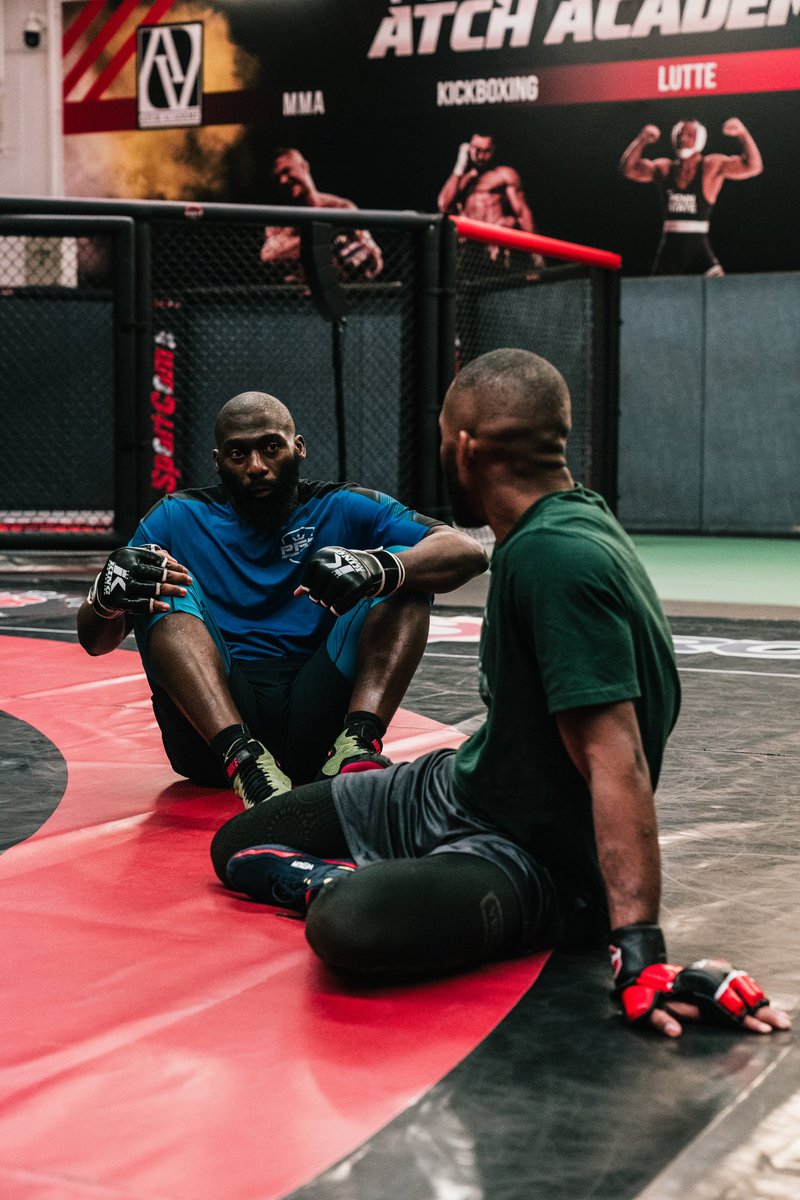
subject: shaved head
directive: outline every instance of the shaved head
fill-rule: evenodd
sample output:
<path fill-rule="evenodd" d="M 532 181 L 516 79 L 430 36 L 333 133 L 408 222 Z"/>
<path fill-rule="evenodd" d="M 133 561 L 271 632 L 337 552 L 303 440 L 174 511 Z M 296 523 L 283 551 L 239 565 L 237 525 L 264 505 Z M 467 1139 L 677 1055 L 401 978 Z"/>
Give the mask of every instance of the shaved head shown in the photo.
<path fill-rule="evenodd" d="M 502 463 L 511 474 L 520 477 L 565 469 L 567 439 L 571 426 L 571 409 L 568 388 L 562 375 L 546 360 L 530 352 L 517 349 L 500 349 L 481 356 L 465 366 L 452 384 L 445 399 L 443 421 L 450 430 L 465 429 L 474 440 L 479 458 Z"/>
<path fill-rule="evenodd" d="M 254 418 L 267 420 L 275 429 L 290 437 L 296 432 L 293 418 L 287 407 L 275 397 L 266 393 L 248 390 L 233 397 L 218 412 L 214 428 L 214 435 L 217 446 L 221 445 L 230 427 L 249 421 Z"/>
<path fill-rule="evenodd" d="M 249 390 L 235 396 L 219 410 L 214 429 L 216 444 L 213 453 L 214 465 L 227 498 L 241 519 L 267 533 L 271 533 L 281 526 L 297 505 L 300 462 L 306 457 L 304 438 L 296 433 L 294 421 L 287 407 L 273 395 Z"/>

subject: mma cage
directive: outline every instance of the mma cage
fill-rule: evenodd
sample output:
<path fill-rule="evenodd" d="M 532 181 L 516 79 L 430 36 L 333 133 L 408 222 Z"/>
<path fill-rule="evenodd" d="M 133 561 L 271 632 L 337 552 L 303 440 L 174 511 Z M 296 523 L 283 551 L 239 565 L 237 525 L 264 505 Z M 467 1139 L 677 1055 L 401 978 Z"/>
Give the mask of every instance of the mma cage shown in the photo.
<path fill-rule="evenodd" d="M 211 454 L 215 413 L 228 398 L 247 389 L 271 392 L 288 406 L 309 447 L 304 474 L 317 479 L 346 479 L 386 492 L 429 515 L 449 517 L 439 469 L 437 420 L 442 398 L 455 373 L 471 358 L 504 345 L 534 350 L 553 362 L 566 378 L 573 399 L 573 428 L 567 460 L 575 478 L 602 493 L 615 508 L 618 387 L 619 257 L 610 253 L 467 220 L 428 214 L 154 202 L 1 198 L 0 203 L 0 383 L 5 446 L 0 487 L 0 547 L 87 548 L 120 544 L 129 538 L 141 514 L 165 493 L 215 482 Z M 265 228 L 296 233 L 297 254 L 290 260 L 264 261 Z M 379 268 L 365 273 L 357 260 L 359 238 L 378 248 Z"/>

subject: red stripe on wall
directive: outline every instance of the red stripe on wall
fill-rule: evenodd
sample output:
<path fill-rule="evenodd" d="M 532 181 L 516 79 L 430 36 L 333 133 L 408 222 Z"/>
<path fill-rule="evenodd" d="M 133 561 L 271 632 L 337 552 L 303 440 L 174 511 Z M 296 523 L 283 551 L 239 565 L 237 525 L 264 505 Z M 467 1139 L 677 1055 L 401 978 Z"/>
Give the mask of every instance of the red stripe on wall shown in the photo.
<path fill-rule="evenodd" d="M 123 68 L 136 51 L 137 35 L 135 30 L 100 74 L 86 94 L 85 100 L 98 100 L 110 84 Z M 175 0 L 156 0 L 139 25 L 151 25 L 159 23 L 161 19 L 171 8 Z"/>
<path fill-rule="evenodd" d="M 139 0 L 125 0 L 114 14 L 102 27 L 96 36 L 65 77 L 63 87 L 63 94 L 66 98 L 86 71 L 94 64 L 108 43 L 115 35 L 138 5 Z"/>
<path fill-rule="evenodd" d="M 65 102 L 63 108 L 65 134 L 124 131 L 137 129 L 137 107 L 135 97 L 99 101 Z"/>
<path fill-rule="evenodd" d="M 536 72 L 539 82 L 537 105 L 565 105 L 649 99 L 663 99 L 779 91 L 800 89 L 800 50 L 792 49 L 719 55 L 655 59 L 548 68 Z"/>
<path fill-rule="evenodd" d="M 62 55 L 66 56 L 100 11 L 104 6 L 106 0 L 89 0 L 73 22 L 64 32 L 62 40 Z"/>
<path fill-rule="evenodd" d="M 72 134 L 137 130 L 137 103 L 135 97 L 113 99 L 70 102 L 64 103 L 64 134 Z M 207 93 L 203 95 L 203 126 L 230 124 L 252 124 L 262 116 L 264 109 L 264 97 L 258 89 L 225 92 Z"/>

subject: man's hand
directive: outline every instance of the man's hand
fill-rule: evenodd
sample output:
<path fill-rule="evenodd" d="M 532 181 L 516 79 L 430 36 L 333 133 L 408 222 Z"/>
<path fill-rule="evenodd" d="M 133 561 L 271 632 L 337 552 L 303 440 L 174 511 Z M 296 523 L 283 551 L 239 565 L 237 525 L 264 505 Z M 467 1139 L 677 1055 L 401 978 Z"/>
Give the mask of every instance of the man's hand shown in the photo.
<path fill-rule="evenodd" d="M 173 595 L 181 596 L 186 594 L 186 586 L 192 582 L 187 570 L 164 550 L 156 546 L 131 547 L 127 546 L 114 550 L 94 582 L 87 598 L 96 614 L 109 621 L 127 613 L 135 615 L 169 610 L 170 605 L 157 597 Z"/>
<path fill-rule="evenodd" d="M 737 118 L 731 118 L 726 121 L 722 127 L 722 131 L 725 136 L 740 138 L 747 132 L 743 122 Z"/>
<path fill-rule="evenodd" d="M 390 594 L 402 586 L 405 578 L 405 569 L 399 557 L 384 549 L 366 550 L 354 550 L 336 546 L 322 548 L 312 555 L 305 567 L 301 584 L 295 591 L 295 596 L 307 595 L 313 602 L 330 609 L 337 617 L 351 610 L 362 598 Z"/>
<path fill-rule="evenodd" d="M 456 161 L 452 173 L 457 176 L 463 176 L 472 165 L 470 151 L 470 142 L 460 144 Z"/>
<path fill-rule="evenodd" d="M 660 129 L 656 126 L 652 124 L 644 126 L 639 136 L 641 141 L 646 144 L 652 144 L 659 140 L 661 135 Z"/>
<path fill-rule="evenodd" d="M 333 242 L 334 256 L 346 278 L 353 280 L 372 280 L 379 274 L 383 264 L 377 245 L 371 239 L 356 233 L 343 232 L 334 237 Z"/>
<path fill-rule="evenodd" d="M 611 996 L 619 1001 L 626 1021 L 633 1025 L 648 1026 L 670 1037 L 679 1037 L 683 1028 L 678 1018 L 760 1033 L 789 1029 L 790 1024 L 787 1014 L 771 1005 L 760 986 L 746 973 L 719 959 L 702 959 L 686 967 L 667 963 L 663 934 L 657 925 L 632 925 L 613 931 L 610 950 L 616 985 Z"/>

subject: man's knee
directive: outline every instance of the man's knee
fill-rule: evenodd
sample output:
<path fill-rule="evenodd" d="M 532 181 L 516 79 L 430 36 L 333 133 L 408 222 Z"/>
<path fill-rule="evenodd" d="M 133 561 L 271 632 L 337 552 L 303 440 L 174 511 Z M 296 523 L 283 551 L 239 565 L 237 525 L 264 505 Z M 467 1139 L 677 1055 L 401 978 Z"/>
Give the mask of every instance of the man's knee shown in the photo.
<path fill-rule="evenodd" d="M 206 630 L 206 625 L 201 615 L 179 610 L 174 610 L 169 612 L 159 614 L 159 618 L 148 625 L 144 631 L 144 635 L 151 653 L 156 652 L 160 645 L 165 643 L 185 645 Z"/>
<path fill-rule="evenodd" d="M 522 915 L 515 888 L 504 872 L 492 862 L 465 853 L 445 853 L 413 859 L 384 860 L 370 865 L 322 889 L 308 910 L 306 935 L 311 948 L 329 966 L 339 971 L 378 976 L 411 976 L 437 974 L 496 958 L 521 949 Z"/>
<path fill-rule="evenodd" d="M 407 630 L 412 637 L 420 636 L 426 638 L 430 622 L 431 610 L 434 598 L 431 594 L 419 592 L 397 592 L 386 597 L 382 597 L 372 602 L 364 624 L 364 631 L 368 637 L 376 637 L 380 639 L 382 635 L 394 639 L 398 631 Z"/>
<path fill-rule="evenodd" d="M 333 882 L 321 890 L 310 906 L 306 919 L 306 938 L 314 953 L 332 969 L 348 973 L 373 973 L 381 968 L 386 949 L 386 928 L 372 900 L 373 890 L 364 884 L 368 871 L 362 868 L 351 876 Z"/>

